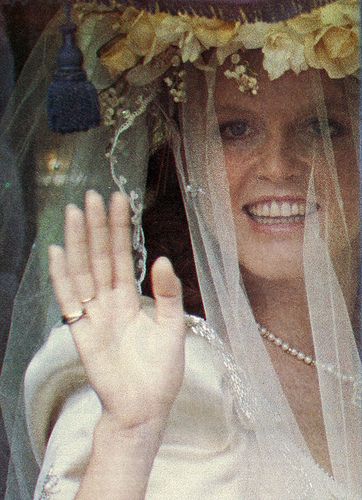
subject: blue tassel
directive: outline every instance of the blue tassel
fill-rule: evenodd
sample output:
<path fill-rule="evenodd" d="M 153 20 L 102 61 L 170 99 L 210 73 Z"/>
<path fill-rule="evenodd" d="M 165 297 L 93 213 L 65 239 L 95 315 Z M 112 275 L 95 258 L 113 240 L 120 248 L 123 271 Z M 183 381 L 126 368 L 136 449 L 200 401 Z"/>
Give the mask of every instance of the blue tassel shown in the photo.
<path fill-rule="evenodd" d="M 83 56 L 81 50 L 76 46 L 75 36 L 77 28 L 75 24 L 71 21 L 71 3 L 69 0 L 66 6 L 67 23 L 60 27 L 63 37 L 63 43 L 58 56 L 58 68 L 54 76 L 54 79 L 48 90 L 48 120 L 49 126 L 52 131 L 64 134 L 81 131 L 85 131 L 99 126 L 101 121 L 99 104 L 97 91 L 92 83 L 87 80 L 87 76 L 83 68 Z"/>

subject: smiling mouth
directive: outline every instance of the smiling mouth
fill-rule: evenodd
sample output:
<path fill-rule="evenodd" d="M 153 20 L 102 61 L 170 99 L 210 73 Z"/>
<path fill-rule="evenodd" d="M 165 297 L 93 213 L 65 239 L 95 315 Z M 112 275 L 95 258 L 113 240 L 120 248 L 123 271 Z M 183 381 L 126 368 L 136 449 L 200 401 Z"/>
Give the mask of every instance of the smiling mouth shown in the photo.
<path fill-rule="evenodd" d="M 292 201 L 268 200 L 270 201 L 259 202 L 252 204 L 245 205 L 242 210 L 254 221 L 260 224 L 270 225 L 281 224 L 296 224 L 304 223 L 306 215 L 314 213 L 319 209 L 319 205 L 307 205 L 305 201 L 299 200 Z"/>

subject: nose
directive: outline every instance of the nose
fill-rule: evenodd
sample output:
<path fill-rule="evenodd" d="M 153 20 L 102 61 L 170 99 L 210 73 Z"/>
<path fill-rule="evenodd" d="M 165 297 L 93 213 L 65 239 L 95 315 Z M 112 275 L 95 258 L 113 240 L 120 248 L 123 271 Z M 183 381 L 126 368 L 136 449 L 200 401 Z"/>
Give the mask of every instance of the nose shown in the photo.
<path fill-rule="evenodd" d="M 263 145 L 263 150 L 260 159 L 259 165 L 256 171 L 257 180 L 268 180 L 274 182 L 283 182 L 296 179 L 301 176 L 304 168 L 301 164 L 301 160 L 294 150 L 293 142 L 285 131 L 279 130 L 276 125 L 273 132 L 268 139 Z"/>

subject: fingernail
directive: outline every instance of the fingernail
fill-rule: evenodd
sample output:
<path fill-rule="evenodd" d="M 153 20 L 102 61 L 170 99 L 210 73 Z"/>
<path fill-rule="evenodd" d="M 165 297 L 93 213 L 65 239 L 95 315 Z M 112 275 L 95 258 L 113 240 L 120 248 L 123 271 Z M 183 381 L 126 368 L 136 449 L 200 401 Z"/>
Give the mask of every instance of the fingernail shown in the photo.
<path fill-rule="evenodd" d="M 60 246 L 55 244 L 50 244 L 48 248 L 48 254 L 49 256 L 54 255 L 59 252 L 59 251 L 61 248 Z"/>
<path fill-rule="evenodd" d="M 93 196 L 102 197 L 96 190 L 92 189 L 88 190 L 87 189 L 86 195 L 89 196 Z"/>
<path fill-rule="evenodd" d="M 65 212 L 66 216 L 70 215 L 70 214 L 75 212 L 80 213 L 82 213 L 82 210 L 76 205 L 72 203 L 70 203 L 66 205 Z"/>

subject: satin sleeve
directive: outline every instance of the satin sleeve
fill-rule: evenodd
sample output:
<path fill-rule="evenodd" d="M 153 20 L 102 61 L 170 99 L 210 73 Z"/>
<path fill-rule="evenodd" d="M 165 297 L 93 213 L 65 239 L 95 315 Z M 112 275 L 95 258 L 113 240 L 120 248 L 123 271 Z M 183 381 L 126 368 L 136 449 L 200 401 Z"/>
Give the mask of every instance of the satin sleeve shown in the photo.
<path fill-rule="evenodd" d="M 101 405 L 95 392 L 90 387 L 86 386 L 77 391 L 68 398 L 59 414 L 48 441 L 34 495 L 34 500 L 46 499 L 57 500 L 70 500 L 75 498 L 88 463 L 91 452 L 94 428 L 101 414 Z"/>
<path fill-rule="evenodd" d="M 80 481 L 88 462 L 91 451 L 94 428 L 101 415 L 101 404 L 97 395 L 89 385 L 77 351 L 68 327 L 63 326 L 52 330 L 46 342 L 30 363 L 25 376 L 25 406 L 28 431 L 34 455 L 40 468 L 40 472 L 35 490 L 34 499 L 55 499 L 70 500 L 74 498 L 79 488 Z"/>

